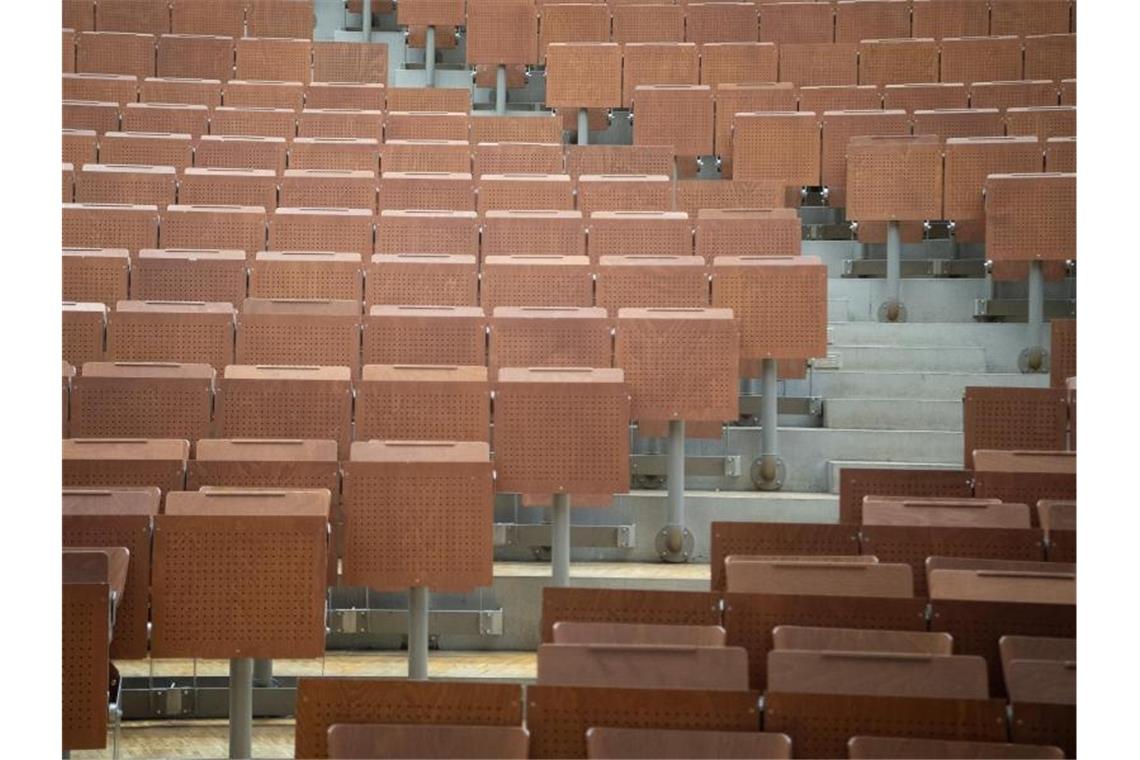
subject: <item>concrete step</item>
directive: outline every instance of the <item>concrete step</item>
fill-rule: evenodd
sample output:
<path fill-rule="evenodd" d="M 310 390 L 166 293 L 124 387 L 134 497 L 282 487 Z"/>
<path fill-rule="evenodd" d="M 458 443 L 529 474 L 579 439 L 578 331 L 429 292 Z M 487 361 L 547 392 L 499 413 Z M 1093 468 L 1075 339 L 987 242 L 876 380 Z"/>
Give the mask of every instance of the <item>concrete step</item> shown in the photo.
<path fill-rule="evenodd" d="M 829 492 L 835 494 L 839 494 L 840 474 L 840 469 L 879 469 L 884 468 L 914 470 L 936 469 L 945 470 L 954 470 L 961 469 L 961 464 L 941 463 L 858 461 L 849 460 L 832 460 L 828 462 L 829 470 Z"/>
<path fill-rule="evenodd" d="M 1017 372 L 1017 356 L 1026 344 L 1026 326 L 1017 324 L 987 323 L 947 323 L 927 324 L 914 322 L 895 324 L 873 322 L 835 321 L 829 328 L 829 341 L 835 345 L 887 345 L 895 347 L 970 347 L 982 349 L 985 353 L 986 369 L 991 372 Z M 1045 330 L 1046 345 L 1048 345 L 1049 330 Z"/>
<path fill-rule="evenodd" d="M 924 399 L 960 400 L 967 386 L 1027 387 L 1048 387 L 1049 378 L 1047 374 L 910 371 L 837 370 L 816 369 L 812 374 L 813 392 L 826 400 L 839 398 Z"/>
<path fill-rule="evenodd" d="M 823 406 L 823 427 L 838 429 L 905 430 L 935 430 L 960 432 L 962 428 L 962 404 L 960 400 L 898 399 L 836 399 L 825 400 Z"/>
<path fill-rule="evenodd" d="M 828 347 L 829 364 L 836 369 L 851 370 L 935 371 L 986 372 L 986 357 L 984 348 L 972 346 L 898 346 L 885 344 L 837 344 Z"/>

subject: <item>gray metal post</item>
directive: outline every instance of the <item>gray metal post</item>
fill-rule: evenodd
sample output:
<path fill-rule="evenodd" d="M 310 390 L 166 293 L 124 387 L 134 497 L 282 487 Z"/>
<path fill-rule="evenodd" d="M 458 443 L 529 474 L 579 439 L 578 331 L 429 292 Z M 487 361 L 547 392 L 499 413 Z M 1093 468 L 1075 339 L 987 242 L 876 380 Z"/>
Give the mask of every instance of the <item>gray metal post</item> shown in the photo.
<path fill-rule="evenodd" d="M 1034 260 L 1029 263 L 1028 282 L 1027 346 L 1019 358 L 1019 366 L 1023 372 L 1034 372 L 1043 371 L 1047 364 L 1043 338 L 1044 312 L 1044 274 L 1042 261 Z"/>
<path fill-rule="evenodd" d="M 253 682 L 256 687 L 267 687 L 272 685 L 273 671 L 273 661 L 270 659 L 255 659 L 253 668 Z"/>
<path fill-rule="evenodd" d="M 778 363 L 776 359 L 766 358 L 762 360 L 761 397 L 761 456 L 753 465 L 752 479 L 755 486 L 763 490 L 777 490 L 782 487 L 784 477 L 783 463 L 778 454 Z"/>
<path fill-rule="evenodd" d="M 587 108 L 579 108 L 577 114 L 577 141 L 578 145 L 587 145 L 589 138 L 588 113 Z"/>
<path fill-rule="evenodd" d="M 685 476 L 685 422 L 681 420 L 670 420 L 669 427 L 666 480 L 668 512 L 666 524 L 658 533 L 655 540 L 655 547 L 660 558 L 666 562 L 686 562 L 692 556 L 694 539 L 691 533 L 685 528 L 685 507 L 684 498 Z"/>
<path fill-rule="evenodd" d="M 229 758 L 252 758 L 252 695 L 254 662 L 252 658 L 236 658 L 230 660 L 229 679 Z"/>
<path fill-rule="evenodd" d="M 506 112 L 507 84 L 507 73 L 505 64 L 498 64 L 496 71 L 496 82 L 495 109 L 496 113 L 503 114 Z"/>
<path fill-rule="evenodd" d="M 905 320 L 905 312 L 901 305 L 900 296 L 901 268 L 901 238 L 900 223 L 896 221 L 889 221 L 887 229 L 886 260 L 887 290 L 887 299 L 880 308 L 880 321 L 896 322 Z"/>
<path fill-rule="evenodd" d="M 370 43 L 371 39 L 372 21 L 372 13 L 371 0 L 363 0 L 362 5 L 362 35 L 364 43 Z"/>
<path fill-rule="evenodd" d="M 425 53 L 425 65 L 426 87 L 434 87 L 435 79 L 436 34 L 436 29 L 434 25 L 429 25 L 426 30 Z"/>
<path fill-rule="evenodd" d="M 413 680 L 427 680 L 428 676 L 429 621 L 430 593 L 426 586 L 410 587 L 409 594 L 408 670 L 408 679 Z"/>
<path fill-rule="evenodd" d="M 552 577 L 553 585 L 559 587 L 569 587 L 570 567 L 571 534 L 570 496 L 566 493 L 556 493 L 553 498 L 552 517 L 552 546 L 551 550 L 552 564 Z"/>

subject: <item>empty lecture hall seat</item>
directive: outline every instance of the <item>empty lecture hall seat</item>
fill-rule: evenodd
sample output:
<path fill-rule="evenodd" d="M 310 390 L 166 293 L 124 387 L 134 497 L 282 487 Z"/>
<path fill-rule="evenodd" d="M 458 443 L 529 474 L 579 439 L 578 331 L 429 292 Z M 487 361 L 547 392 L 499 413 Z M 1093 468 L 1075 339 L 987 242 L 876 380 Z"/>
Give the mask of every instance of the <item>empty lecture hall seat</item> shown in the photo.
<path fill-rule="evenodd" d="M 401 112 L 432 112 L 471 113 L 471 95 L 467 88 L 456 88 L 390 87 L 387 92 L 387 110 Z"/>
<path fill-rule="evenodd" d="M 122 109 L 122 132 L 157 132 L 190 134 L 195 140 L 208 132 L 211 125 L 211 113 L 205 105 L 177 103 L 129 103 Z"/>
<path fill-rule="evenodd" d="M 985 36 L 989 33 L 989 15 L 988 0 L 913 0 L 912 11 L 912 37 L 927 37 L 941 40 L 947 38 Z"/>
<path fill-rule="evenodd" d="M 933 39 L 864 39 L 859 44 L 859 84 L 885 85 L 918 82 L 936 82 L 939 78 L 939 46 Z M 899 0 L 887 0 L 894 3 Z"/>
<path fill-rule="evenodd" d="M 965 84 L 958 82 L 930 82 L 932 83 L 888 84 L 883 89 L 883 109 L 888 110 L 902 110 L 912 113 L 917 110 L 950 109 L 967 109 L 969 102 L 969 91 Z"/>
<path fill-rule="evenodd" d="M 684 41 L 685 9 L 682 5 L 663 2 L 641 4 L 637 3 L 616 3 L 611 5 L 613 20 L 613 41 L 623 45 L 627 43 L 678 43 Z"/>
<path fill-rule="evenodd" d="M 418 171 L 460 173 L 470 173 L 472 169 L 471 147 L 467 139 L 457 140 L 433 139 L 390 139 L 385 141 L 381 153 L 381 165 L 384 171 L 395 172 L 414 172 Z"/>
<path fill-rule="evenodd" d="M 286 168 L 287 146 L 286 138 L 278 136 L 240 135 L 204 135 L 197 143 L 194 152 L 194 165 L 198 167 L 263 169 L 271 170 L 279 174 Z"/>
<path fill-rule="evenodd" d="M 611 19 L 609 7 L 600 3 L 594 4 L 551 4 L 542 4 L 539 10 L 539 51 L 541 60 L 547 61 L 548 47 L 551 43 L 609 42 Z"/>
<path fill-rule="evenodd" d="M 961 83 L 1014 81 L 1023 79 L 1022 44 L 1018 36 L 970 37 L 955 37 L 940 40 L 940 81 Z"/>
<path fill-rule="evenodd" d="M 586 217 L 597 211 L 667 211 L 673 208 L 673 184 L 668 174 L 583 174 L 578 177 L 578 210 Z"/>
<path fill-rule="evenodd" d="M 566 162 L 566 170 L 577 183 L 583 175 L 617 175 L 621 174 L 672 175 L 675 157 L 670 146 L 599 145 L 578 146 L 568 144 L 565 148 Z"/>
<path fill-rule="evenodd" d="M 159 34 L 170 31 L 170 13 L 168 4 L 150 2 L 149 0 L 101 0 L 97 3 L 96 18 L 96 28 L 100 31 L 114 31 Z"/>
<path fill-rule="evenodd" d="M 487 174 L 480 177 L 477 187 L 477 209 L 480 214 L 493 210 L 504 210 L 528 208 L 573 211 L 575 202 L 573 185 L 568 174 L 543 174 L 521 173 L 517 174 Z"/>
<path fill-rule="evenodd" d="M 65 488 L 92 489 L 145 488 L 157 487 L 163 495 L 184 489 L 186 463 L 189 457 L 190 446 L 187 440 L 157 439 L 86 439 L 70 438 L 62 441 L 62 483 Z"/>
<path fill-rule="evenodd" d="M 735 179 L 775 181 L 797 197 L 801 187 L 820 185 L 820 127 L 815 112 L 796 112 L 761 112 L 736 114 L 734 121 L 733 142 L 733 175 Z"/>
<path fill-rule="evenodd" d="M 984 188 L 988 174 L 1035 172 L 1041 168 L 1041 144 L 1035 136 L 997 136 L 993 137 L 949 137 L 944 144 L 944 195 L 943 214 L 945 218 L 970 223 L 975 227 L 982 225 L 980 232 L 984 236 Z M 963 240 L 977 240 L 979 232 L 971 230 L 967 235 L 966 225 L 960 225 Z"/>
<path fill-rule="evenodd" d="M 487 321 L 480 307 L 372 305 L 365 320 L 363 358 L 365 364 L 387 364 L 477 366 L 486 364 Z"/>
<path fill-rule="evenodd" d="M 715 121 L 714 146 L 715 152 L 725 164 L 729 164 L 732 154 L 732 137 L 735 114 L 752 112 L 797 111 L 797 95 L 794 85 L 786 82 L 779 83 L 771 82 L 748 84 L 728 83 L 716 85 L 714 89 Z M 727 170 L 729 173 L 732 167 L 728 165 Z"/>
<path fill-rule="evenodd" d="M 270 37 L 313 38 L 314 16 L 314 0 L 249 0 L 246 13 L 247 34 L 252 37 Z"/>
<path fill-rule="evenodd" d="M 912 115 L 914 134 L 935 135 L 943 141 L 952 138 L 995 136 L 1002 136 L 1004 132 L 1004 122 L 998 109 L 944 109 L 940 110 L 917 110 Z"/>
<path fill-rule="evenodd" d="M 1017 108 L 1053 106 L 1057 103 L 1058 91 L 1056 83 L 1048 80 L 1026 80 L 1022 81 L 1006 81 L 976 82 L 971 85 L 971 108 L 985 108 L 992 107 L 1004 111 L 1012 107 Z"/>
<path fill-rule="evenodd" d="M 621 105 L 622 46 L 606 41 L 558 42 L 547 50 L 547 82 L 546 105 L 556 109 L 566 109 L 564 123 L 568 129 L 577 130 L 577 110 L 614 108 Z M 590 77 L 581 76 L 582 71 L 591 71 Z M 564 7 L 598 7 L 582 5 Z"/>
<path fill-rule="evenodd" d="M 992 174 L 987 176 L 985 210 L 987 216 L 986 235 L 987 258 L 1003 266 L 1024 266 L 1026 261 L 1035 259 L 1057 267 L 1076 259 L 1075 228 L 1075 206 L 1076 174 L 1034 172 L 1019 174 Z"/>
<path fill-rule="evenodd" d="M 212 204 L 208 205 L 178 205 L 168 206 L 162 213 L 162 248 L 201 248 L 245 251 L 249 257 L 255 252 L 266 248 L 266 210 L 262 207 Z M 158 245 L 147 245 L 148 249 Z"/>
<path fill-rule="evenodd" d="M 288 148 L 288 165 L 290 169 L 319 169 L 339 171 L 366 171 L 376 174 L 380 165 L 380 141 L 376 138 L 306 137 L 296 137 Z M 279 173 L 284 170 L 284 143 L 282 142 L 282 156 Z"/>
<path fill-rule="evenodd" d="M 676 211 L 600 211 L 592 213 L 589 220 L 588 241 L 588 251 L 592 262 L 597 263 L 602 256 L 656 255 L 663 256 L 687 256 L 693 254 L 693 228 L 688 213 Z"/>
<path fill-rule="evenodd" d="M 820 560 L 810 557 L 757 557 L 746 555 L 731 555 L 725 558 L 725 591 L 729 594 L 780 594 L 798 597 L 823 596 L 906 599 L 914 598 L 915 587 L 912 567 L 904 563 L 884 563 L 860 561 Z"/>
<path fill-rule="evenodd" d="M 125 248 L 133 253 L 144 248 L 157 248 L 158 236 L 159 208 L 153 205 L 135 205 L 127 203 L 79 203 L 63 204 L 63 247 L 92 248 Z"/>
<path fill-rule="evenodd" d="M 231 37 L 241 37 L 244 33 L 244 25 L 246 0 L 171 0 L 171 31 L 176 34 L 209 35 L 221 35 Z"/>
<path fill-rule="evenodd" d="M 879 760 L 889 758 L 902 760 L 919 758 L 936 759 L 947 759 L 967 757 L 975 757 L 1044 760 L 1064 758 L 1064 753 L 1057 747 L 1043 745 L 937 739 L 885 737 L 879 736 L 852 736 L 848 743 L 848 757 L 852 760 Z"/>
<path fill-rule="evenodd" d="M 1041 106 L 1043 107 L 1007 108 L 1005 116 L 1007 135 L 1025 135 L 1034 134 L 1043 140 L 1058 136 L 1076 136 L 1076 106 Z"/>
<path fill-rule="evenodd" d="M 706 85 L 662 85 L 640 85 L 636 87 L 632 103 L 635 116 L 633 127 L 633 141 L 635 145 L 671 145 L 676 156 L 686 158 L 713 154 L 713 124 L 714 110 L 712 89 Z M 695 167 L 689 165 L 689 172 L 695 174 Z"/>
<path fill-rule="evenodd" d="M 262 80 L 299 81 L 307 85 L 311 80 L 311 53 L 312 43 L 310 39 L 283 38 L 255 38 L 247 37 L 236 40 L 235 71 L 236 78 L 242 80 Z"/>
<path fill-rule="evenodd" d="M 975 455 L 973 485 L 974 492 L 978 497 L 994 498 L 1033 505 L 1044 499 L 1075 500 L 1076 493 L 1075 453 L 1062 451 L 1044 452 L 978 450 Z"/>
<path fill-rule="evenodd" d="M 471 3 L 467 9 L 467 22 L 466 26 L 467 42 L 466 61 L 467 65 L 480 64 L 531 64 L 540 62 L 538 46 L 537 8 L 529 2 L 522 3 L 479 0 Z"/>
<path fill-rule="evenodd" d="M 604 309 L 595 307 L 557 307 L 537 306 L 525 307 L 497 306 L 491 316 L 488 361 L 491 379 L 496 381 L 500 369 L 506 367 L 570 367 L 607 368 L 613 366 L 613 349 L 610 322 Z"/>
<path fill-rule="evenodd" d="M 222 106 L 213 110 L 210 116 L 210 134 L 215 135 L 224 135 L 277 137 L 289 141 L 296 135 L 298 115 L 292 109 L 250 108 L 240 108 L 228 106 Z"/>
<path fill-rule="evenodd" d="M 1054 745 L 1063 749 L 1066 757 L 1076 757 L 1076 640 L 1072 638 L 1005 636 L 999 642 L 1003 671 L 1011 703 L 1011 732 L 1013 740 L 1018 742 Z"/>
<path fill-rule="evenodd" d="M 374 171 L 333 169 L 291 169 L 285 171 L 280 183 L 280 202 L 282 207 L 302 208 L 343 207 L 376 211 L 377 175 Z"/>
<path fill-rule="evenodd" d="M 699 211 L 695 223 L 695 253 L 710 263 L 719 256 L 795 256 L 801 252 L 801 225 L 796 211 L 790 208 L 758 209 L 737 208 L 733 209 L 703 209 Z"/>
<path fill-rule="evenodd" d="M 371 255 L 373 248 L 373 210 L 369 208 L 312 208 L 280 207 L 269 217 L 267 250 L 286 251 L 303 251 L 320 250 L 357 253 L 364 257 Z"/>
<path fill-rule="evenodd" d="M 311 109 L 334 109 L 338 108 L 362 110 L 383 110 L 385 106 L 385 86 L 381 84 L 330 82 L 313 81 L 305 90 L 305 104 Z"/>
<path fill-rule="evenodd" d="M 340 723 L 331 725 L 328 730 L 328 757 L 349 759 L 362 757 L 385 758 L 401 758 L 419 754 L 440 758 L 481 758 L 511 760 L 525 760 L 529 755 L 529 734 L 523 726 L 422 725 L 397 723 L 383 724 Z"/>
<path fill-rule="evenodd" d="M 889 652 L 905 654 L 948 656 L 953 654 L 953 639 L 949 634 L 925 632 L 781 625 L 773 629 L 773 651 L 793 650 L 800 651 Z"/>
<path fill-rule="evenodd" d="M 840 476 L 839 520 L 841 524 L 861 524 L 863 499 L 866 495 L 922 497 L 968 498 L 973 495 L 970 473 L 962 470 L 944 470 L 940 469 L 922 470 L 871 468 L 841 468 Z"/>
<path fill-rule="evenodd" d="M 1075 173 L 1077 158 L 1076 137 L 1050 137 L 1045 142 L 1045 171 L 1052 173 L 1056 172 Z"/>
<path fill-rule="evenodd" d="M 725 588 L 725 559 L 736 554 L 775 560 L 783 557 L 790 561 L 803 561 L 808 560 L 852 562 L 865 561 L 878 561 L 871 557 L 859 558 L 858 527 L 851 525 L 808 524 L 753 522 L 713 522 L 711 526 L 710 564 L 711 568 L 710 589 L 722 592 Z"/>
<path fill-rule="evenodd" d="M 921 698 L 931 696 L 932 686 L 938 696 L 961 699 L 986 699 L 988 695 L 986 663 L 982 657 L 945 654 L 927 654 L 917 657 L 910 652 L 877 651 L 873 652 L 855 652 L 827 648 L 822 650 L 773 649 L 768 656 L 768 692 L 840 695 L 871 695 Z"/>
<path fill-rule="evenodd" d="M 479 257 L 479 218 L 473 209 L 464 211 L 409 209 L 381 209 L 380 214 L 377 218 L 375 251 L 379 254 L 390 254 L 411 252 L 456 254 Z"/>
<path fill-rule="evenodd" d="M 798 86 L 847 85 L 858 85 L 858 44 L 849 42 L 826 43 L 782 44 L 779 50 L 779 71 L 780 81 L 793 82 Z"/>
<path fill-rule="evenodd" d="M 376 305 L 473 306 L 478 306 L 478 266 L 476 257 L 467 254 L 420 253 L 399 253 L 395 254 L 374 254 L 366 270 L 364 302 L 366 308 Z"/>
<path fill-rule="evenodd" d="M 152 34 L 110 32 L 80 31 L 77 36 L 75 72 L 130 75 L 140 78 L 156 75 L 156 37 Z"/>
<path fill-rule="evenodd" d="M 257 252 L 249 271 L 249 296 L 253 298 L 274 299 L 323 299 L 359 302 L 363 297 L 364 271 L 360 254 L 328 251 L 307 251 L 290 250 Z"/>
<path fill-rule="evenodd" d="M 426 172 L 393 172 L 383 171 L 380 177 L 378 207 L 382 212 L 389 209 L 475 211 L 476 205 L 474 184 L 471 173 Z"/>
<path fill-rule="evenodd" d="M 584 256 L 586 252 L 586 230 L 582 212 L 573 210 L 542 209 L 528 210 L 489 210 L 484 214 L 481 246 L 481 257 L 517 255 L 534 251 L 569 256 Z"/>
<path fill-rule="evenodd" d="M 991 0 L 991 26 L 990 33 L 994 35 L 1013 34 L 1021 35 L 1066 34 L 1071 31 L 1070 13 L 1071 3 L 1067 0 Z"/>
<path fill-rule="evenodd" d="M 347 455 L 351 438 L 351 369 L 347 366 L 264 366 L 232 365 L 227 367 L 219 380 L 215 402 L 215 429 L 218 436 L 228 438 L 291 438 L 336 440 L 338 447 L 338 456 L 344 459 Z"/>
<path fill-rule="evenodd" d="M 783 207 L 786 201 L 785 190 L 780 181 L 732 179 L 732 181 L 712 182 L 697 180 L 680 180 L 675 183 L 675 209 L 688 214 L 691 219 L 695 218 L 701 209 L 757 208 L 762 209 Z"/>
<path fill-rule="evenodd" d="M 689 3 L 686 7 L 686 41 L 703 45 L 709 43 L 732 42 L 756 42 L 758 34 L 758 14 L 756 5 L 752 3 L 719 1 L 706 3 Z"/>
<path fill-rule="evenodd" d="M 654 629 L 668 627 L 672 628 L 717 627 L 721 625 L 719 595 L 711 592 L 619 589 L 545 587 L 542 594 L 541 641 L 548 644 L 557 640 L 556 628 L 563 623 L 604 625 L 608 628 L 616 624 L 627 626 L 624 632 L 611 631 L 599 634 L 596 627 L 593 631 L 598 643 L 613 641 L 617 643 L 702 643 L 704 639 L 694 634 L 692 630 L 666 635 Z M 684 636 L 684 641 L 678 641 L 676 636 Z M 720 638 L 717 644 L 724 644 L 724 638 Z"/>
<path fill-rule="evenodd" d="M 83 101 L 64 100 L 62 104 L 62 124 L 65 129 L 76 130 L 90 130 L 98 134 L 110 131 L 118 131 L 120 126 L 121 112 L 120 106 L 116 102 Z"/>
<path fill-rule="evenodd" d="M 834 25 L 835 3 L 820 4 L 809 2 L 765 2 L 759 4 L 759 40 L 781 45 L 793 43 L 830 43 L 834 41 Z"/>
<path fill-rule="evenodd" d="M 847 152 L 847 217 L 862 222 L 875 221 L 915 221 L 938 218 L 942 211 L 943 171 L 941 146 L 937 137 L 932 135 L 855 137 L 849 141 Z"/>
<path fill-rule="evenodd" d="M 299 82 L 273 81 L 248 81 L 233 79 L 224 84 L 223 98 L 226 105 L 234 107 L 252 107 L 287 108 L 296 111 L 302 110 L 305 98 L 305 87 Z"/>
<path fill-rule="evenodd" d="M 784 734 L 749 731 L 725 731 L 637 728 L 590 727 L 586 732 L 587 758 L 634 758 L 648 756 L 659 758 L 710 758 L 727 757 L 792 758 L 792 741 Z"/>
<path fill-rule="evenodd" d="M 299 113 L 297 120 L 297 137 L 328 137 L 381 139 L 383 135 L 383 112 L 345 109 L 324 109 L 306 108 Z"/>
<path fill-rule="evenodd" d="M 271 211 L 277 208 L 278 179 L 275 172 L 267 169 L 240 169 L 205 167 L 191 167 L 183 171 L 178 191 L 179 205 L 198 205 L 221 204 L 250 207 L 261 207 Z"/>
<path fill-rule="evenodd" d="M 702 45 L 700 49 L 700 83 L 715 88 L 720 84 L 731 83 L 751 83 L 774 82 L 778 80 L 778 48 L 773 43 L 749 42 L 715 42 Z"/>
<path fill-rule="evenodd" d="M 312 43 L 313 82 L 345 82 L 375 84 L 387 84 L 388 66 L 388 45 L 361 45 L 357 43 L 317 40 Z"/>
<path fill-rule="evenodd" d="M 94 130 L 87 129 L 63 128 L 61 140 L 62 161 L 73 166 L 81 166 L 86 163 L 96 163 L 99 143 L 99 138 Z"/>
<path fill-rule="evenodd" d="M 470 125 L 470 141 L 474 144 L 482 142 L 529 142 L 560 143 L 562 139 L 561 120 L 554 114 L 547 116 L 517 116 L 481 115 L 472 118 Z"/>
<path fill-rule="evenodd" d="M 835 27 L 835 42 L 858 42 L 865 40 L 911 38 L 910 2 L 906 0 L 841 0 L 836 4 Z"/>
<path fill-rule="evenodd" d="M 387 110 L 384 120 L 384 135 L 386 140 L 415 139 L 456 140 L 469 141 L 469 126 L 471 117 L 465 112 L 423 111 L 405 111 Z"/>
<path fill-rule="evenodd" d="M 694 43 L 627 43 L 623 48 L 622 106 L 629 108 L 634 96 L 636 87 L 642 85 L 681 84 L 696 86 L 699 82 L 699 49 Z"/>
<path fill-rule="evenodd" d="M 601 256 L 596 263 L 596 303 L 614 317 L 620 308 L 704 308 L 709 302 L 708 274 L 703 259 L 692 256 L 668 256 L 649 254 L 623 256 Z"/>
<path fill-rule="evenodd" d="M 131 265 L 130 299 L 137 301 L 176 301 L 180 300 L 240 304 L 246 296 L 247 284 L 247 256 L 245 251 L 236 250 L 180 249 L 142 249 L 134 258 Z"/>
<path fill-rule="evenodd" d="M 798 110 L 821 114 L 827 111 L 846 110 L 871 110 L 883 108 L 882 88 L 872 85 L 823 85 L 821 86 L 803 86 L 798 88 Z"/>
<path fill-rule="evenodd" d="M 85 74 L 65 73 L 62 77 L 62 94 L 64 100 L 115 102 L 121 106 L 138 100 L 139 88 L 139 81 L 137 77 L 129 75 L 107 74 Z"/>
<path fill-rule="evenodd" d="M 82 31 L 90 31 L 95 29 L 95 5 L 94 0 L 62 0 L 62 27 Z"/>
<path fill-rule="evenodd" d="M 235 354 L 236 362 L 245 365 L 272 366 L 294 366 L 309 363 L 322 367 L 349 368 L 354 379 L 360 375 L 361 315 L 359 301 L 320 299 L 276 299 L 251 297 L 245 300 L 238 314 L 237 335 Z"/>
<path fill-rule="evenodd" d="M 118 301 L 127 299 L 129 274 L 131 267 L 129 252 L 125 249 L 65 248 L 62 253 L 62 297 L 64 301 L 96 303 L 104 303 L 109 309 Z"/>
<path fill-rule="evenodd" d="M 647 688 L 724 691 L 748 691 L 747 653 L 743 648 L 723 646 L 683 646 L 640 644 L 633 645 L 548 643 L 539 645 L 537 652 L 537 684 L 551 686 L 605 687 L 619 682 L 623 688 Z"/>
<path fill-rule="evenodd" d="M 146 75 L 168 78 L 187 78 L 215 80 L 223 83 L 234 77 L 235 37 L 206 34 L 187 34 L 177 33 L 160 35 L 157 42 L 157 59 L 154 72 Z M 194 0 L 184 4 L 192 5 Z"/>
<path fill-rule="evenodd" d="M 502 142 L 500 143 L 478 143 L 473 146 L 471 159 L 473 176 L 477 178 L 485 174 L 505 174 L 529 171 L 546 174 L 560 174 L 564 172 L 563 145 L 554 143 L 534 143 Z"/>
<path fill-rule="evenodd" d="M 123 362 L 180 362 L 209 364 L 219 372 L 233 362 L 233 349 L 235 330 L 235 307 L 228 302 L 158 301 L 119 301 L 108 318 L 107 335 L 107 360 Z"/>
<path fill-rule="evenodd" d="M 498 306 L 591 306 L 593 302 L 593 283 L 589 260 L 587 256 L 539 254 L 517 254 L 484 257 L 481 290 L 481 305 L 489 312 Z"/>
<path fill-rule="evenodd" d="M 81 367 L 83 363 L 90 361 L 101 361 L 104 357 L 104 342 L 107 318 L 107 307 L 104 303 L 88 302 L 74 302 L 64 301 L 62 305 L 62 359 L 75 367 Z"/>
<path fill-rule="evenodd" d="M 365 365 L 361 381 L 356 385 L 355 438 L 359 441 L 490 441 L 490 390 L 487 367 L 480 366 L 400 365 Z"/>
<path fill-rule="evenodd" d="M 79 203 L 95 204 L 104 203 L 119 203 L 139 205 L 152 205 L 161 209 L 174 203 L 177 180 L 174 167 L 168 166 L 149 166 L 133 164 L 122 165 L 105 162 L 100 164 L 86 164 L 75 173 L 75 200 Z"/>
<path fill-rule="evenodd" d="M 100 139 L 100 157 L 103 163 L 112 164 L 129 164 L 172 167 L 179 172 L 193 163 L 194 149 L 194 139 L 187 134 L 107 132 Z"/>

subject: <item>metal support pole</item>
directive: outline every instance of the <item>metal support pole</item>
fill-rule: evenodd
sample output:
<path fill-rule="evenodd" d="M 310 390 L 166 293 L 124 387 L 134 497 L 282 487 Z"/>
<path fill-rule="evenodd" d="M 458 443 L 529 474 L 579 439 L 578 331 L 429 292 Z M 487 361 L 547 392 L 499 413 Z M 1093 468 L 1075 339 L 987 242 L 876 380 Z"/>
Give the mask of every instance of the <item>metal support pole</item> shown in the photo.
<path fill-rule="evenodd" d="M 589 140 L 588 112 L 586 108 L 579 108 L 577 114 L 577 145 L 587 145 Z"/>
<path fill-rule="evenodd" d="M 1022 354 L 1020 364 L 1023 372 L 1040 372 L 1047 366 L 1046 361 L 1047 354 L 1044 348 L 1043 337 L 1044 311 L 1044 273 L 1042 261 L 1034 260 L 1029 263 L 1028 282 L 1027 347 Z"/>
<path fill-rule="evenodd" d="M 270 659 L 255 659 L 253 669 L 253 682 L 255 687 L 268 687 L 272 685 L 273 671 L 273 661 Z"/>
<path fill-rule="evenodd" d="M 564 493 L 556 493 L 553 498 L 552 517 L 552 575 L 553 585 L 559 587 L 569 587 L 571 540 L 570 494 Z"/>
<path fill-rule="evenodd" d="M 229 681 L 229 758 L 252 758 L 252 695 L 254 662 L 252 658 L 236 658 L 230 660 Z"/>
<path fill-rule="evenodd" d="M 889 221 L 887 229 L 886 260 L 887 290 L 887 299 L 880 307 L 879 315 L 880 321 L 895 322 L 905 321 L 905 310 L 902 305 L 900 299 L 901 265 L 901 238 L 900 225 L 898 221 Z"/>
<path fill-rule="evenodd" d="M 777 490 L 782 487 L 784 476 L 784 465 L 778 454 L 778 363 L 776 359 L 766 358 L 762 360 L 761 409 L 761 457 L 754 463 L 752 477 L 755 486 L 764 490 Z"/>
<path fill-rule="evenodd" d="M 496 71 L 496 77 L 495 112 L 503 115 L 506 111 L 507 87 L 507 73 L 505 64 L 498 64 Z"/>
<path fill-rule="evenodd" d="M 409 594 L 408 664 L 408 679 L 413 680 L 428 680 L 429 623 L 430 593 L 426 586 L 410 587 Z"/>
<path fill-rule="evenodd" d="M 669 427 L 666 480 L 668 512 L 666 524 L 658 534 L 655 541 L 655 548 L 663 562 L 686 562 L 692 554 L 694 541 L 692 535 L 685 526 L 685 507 L 684 498 L 685 476 L 685 422 L 681 420 L 670 420 Z"/>
<path fill-rule="evenodd" d="M 371 42 L 372 18 L 372 13 L 371 0 L 363 0 L 362 5 L 362 32 L 363 40 L 366 44 Z"/>
<path fill-rule="evenodd" d="M 426 87 L 434 87 L 435 79 L 436 34 L 436 29 L 434 25 L 429 25 L 426 30 L 425 53 L 425 65 Z"/>

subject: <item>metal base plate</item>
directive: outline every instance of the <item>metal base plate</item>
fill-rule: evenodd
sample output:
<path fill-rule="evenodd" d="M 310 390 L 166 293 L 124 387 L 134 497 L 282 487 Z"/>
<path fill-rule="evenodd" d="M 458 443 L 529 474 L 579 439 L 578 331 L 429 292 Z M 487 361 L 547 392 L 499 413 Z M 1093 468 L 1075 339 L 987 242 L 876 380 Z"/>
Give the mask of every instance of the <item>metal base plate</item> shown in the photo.
<path fill-rule="evenodd" d="M 655 538 L 655 547 L 662 561 L 670 563 L 686 563 L 693 556 L 694 546 L 694 538 L 691 532 L 683 526 L 673 525 L 667 525 L 658 532 Z M 679 533 L 679 549 L 677 548 Z"/>
<path fill-rule="evenodd" d="M 1018 367 L 1021 372 L 1026 374 L 1035 373 L 1049 373 L 1050 369 L 1050 353 L 1043 347 L 1038 346 L 1024 349 L 1018 355 Z"/>
<path fill-rule="evenodd" d="M 778 457 L 775 458 L 776 468 L 775 477 L 770 479 L 765 477 L 764 472 L 764 457 L 760 457 L 754 461 L 750 470 L 750 474 L 753 485 L 757 490 L 770 491 L 776 491 L 781 489 L 785 481 L 786 475 L 786 469 L 784 461 Z"/>
<path fill-rule="evenodd" d="M 907 321 L 907 311 L 905 305 L 898 301 L 892 299 L 884 302 L 879 306 L 877 315 L 879 322 L 901 323 Z"/>

